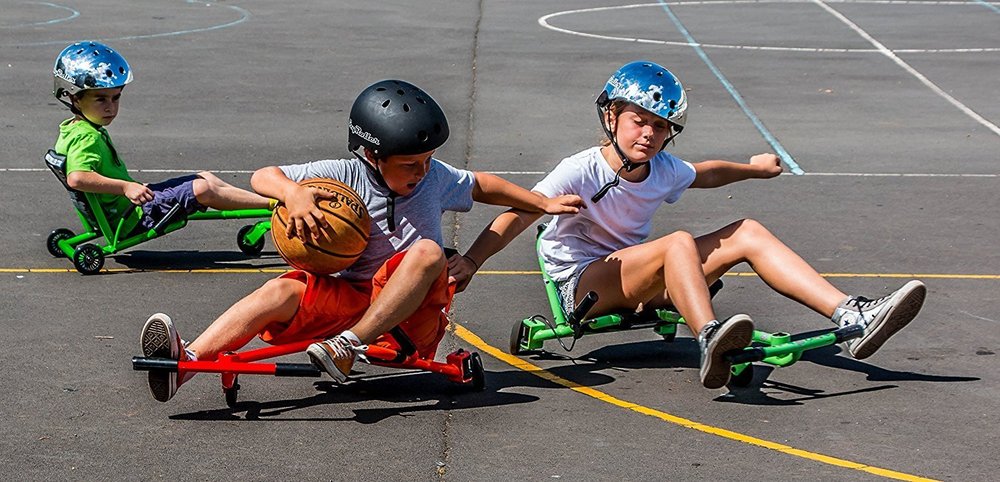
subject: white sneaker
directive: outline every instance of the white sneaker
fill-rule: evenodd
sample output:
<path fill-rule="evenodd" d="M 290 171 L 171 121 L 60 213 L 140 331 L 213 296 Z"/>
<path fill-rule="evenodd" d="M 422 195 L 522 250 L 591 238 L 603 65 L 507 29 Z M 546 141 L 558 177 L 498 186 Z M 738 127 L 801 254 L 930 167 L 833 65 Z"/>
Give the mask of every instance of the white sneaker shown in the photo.
<path fill-rule="evenodd" d="M 915 280 L 908 282 L 899 289 L 887 296 L 874 300 L 859 296 L 851 297 L 839 304 L 831 320 L 841 327 L 853 324 L 861 325 L 864 329 L 863 336 L 847 341 L 848 352 L 856 359 L 863 359 L 872 355 L 894 334 L 913 320 L 921 308 L 926 296 L 926 287 L 922 282 Z"/>
<path fill-rule="evenodd" d="M 720 388 L 726 385 L 729 381 L 731 373 L 731 365 L 723 355 L 728 352 L 742 349 L 751 343 L 754 327 L 752 320 L 747 314 L 737 314 L 721 323 L 715 321 L 708 324 L 704 327 L 698 337 L 699 345 L 701 349 L 701 359 L 700 376 L 703 386 L 711 389 Z"/>
<path fill-rule="evenodd" d="M 359 352 L 363 353 L 367 349 L 367 345 L 362 344 L 359 338 L 350 331 L 346 331 L 328 340 L 309 345 L 306 351 L 314 365 L 326 371 L 333 379 L 339 383 L 345 382 L 350 374 L 355 361 L 359 357 Z"/>

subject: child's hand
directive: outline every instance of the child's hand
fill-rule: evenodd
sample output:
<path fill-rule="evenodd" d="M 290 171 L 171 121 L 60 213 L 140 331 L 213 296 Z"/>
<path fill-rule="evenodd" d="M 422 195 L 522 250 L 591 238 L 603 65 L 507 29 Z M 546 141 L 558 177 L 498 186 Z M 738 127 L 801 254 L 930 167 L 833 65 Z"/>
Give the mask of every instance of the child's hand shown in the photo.
<path fill-rule="evenodd" d="M 123 194 L 135 205 L 141 205 L 151 201 L 154 199 L 154 194 L 147 186 L 136 182 L 130 182 L 125 186 Z"/>
<path fill-rule="evenodd" d="M 772 178 L 781 174 L 782 169 L 779 157 L 771 153 L 763 153 L 750 157 L 750 164 L 758 168 L 762 174 L 761 178 Z"/>
<path fill-rule="evenodd" d="M 467 287 L 473 276 L 478 271 L 478 267 L 469 257 L 459 254 L 455 254 L 448 259 L 449 284 L 456 283 L 456 293 L 462 292 Z"/>
<path fill-rule="evenodd" d="M 577 195 L 562 195 L 552 198 L 546 198 L 543 202 L 544 210 L 546 214 L 554 215 L 565 214 L 575 214 L 579 212 L 580 208 L 586 209 L 582 198 Z"/>
<path fill-rule="evenodd" d="M 310 236 L 314 239 L 319 239 L 321 235 L 329 237 L 328 231 L 329 225 L 325 218 L 324 213 L 318 208 L 318 201 L 325 199 L 332 199 L 336 196 L 330 192 L 307 187 L 300 187 L 285 196 L 285 204 L 288 211 L 290 224 L 287 234 L 289 238 L 296 237 L 304 241 Z"/>

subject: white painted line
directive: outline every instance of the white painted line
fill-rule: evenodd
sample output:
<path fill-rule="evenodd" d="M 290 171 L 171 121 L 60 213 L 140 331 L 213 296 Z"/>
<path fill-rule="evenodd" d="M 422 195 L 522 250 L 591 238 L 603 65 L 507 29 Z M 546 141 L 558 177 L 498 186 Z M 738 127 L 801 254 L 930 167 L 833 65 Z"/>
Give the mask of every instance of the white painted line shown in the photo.
<path fill-rule="evenodd" d="M 813 47 L 794 47 L 698 43 L 603 35 L 571 30 L 555 26 L 549 23 L 550 19 L 561 16 L 574 14 L 661 6 L 661 3 L 650 3 L 568 10 L 549 14 L 539 18 L 538 23 L 543 27 L 553 31 L 582 37 L 625 42 L 673 46 L 760 51 L 830 53 L 881 53 L 878 49 L 833 48 Z M 662 2 L 669 6 L 676 6 L 775 3 L 807 3 L 811 0 L 720 0 L 718 1 Z M 1000 47 L 974 47 L 970 48 L 936 49 L 899 49 L 894 52 L 912 54 L 966 53 L 1000 52 Z M 834 3 L 912 4 L 917 5 L 978 6 L 978 4 L 966 2 L 931 2 L 884 0 L 864 0 L 858 1 L 842 0 Z"/>
<path fill-rule="evenodd" d="M 237 19 L 227 23 L 192 29 L 130 36 L 118 37 L 95 38 L 91 40 L 106 42 L 155 38 L 184 35 L 193 33 L 197 33 L 226 28 L 245 22 L 251 16 L 250 12 L 238 6 L 232 5 L 218 5 L 238 12 L 241 16 Z M 13 44 L 18 47 L 57 45 L 66 45 L 76 40 L 57 40 L 53 41 L 35 42 L 29 43 Z M 212 7 L 217 6 L 217 4 L 201 2 L 197 0 L 185 0 L 189 4 L 201 3 L 208 7 Z"/>
<path fill-rule="evenodd" d="M 46 2 L 28 2 L 36 4 L 48 6 L 59 9 L 62 9 L 70 12 L 68 16 L 49 20 L 30 23 L 26 23 L 13 25 L 0 25 L 0 28 L 15 28 L 36 26 L 49 25 L 59 23 L 73 19 L 79 16 L 79 12 L 69 7 Z"/>
<path fill-rule="evenodd" d="M 999 136 L 1000 128 L 971 109 L 941 89 L 919 72 L 897 56 L 890 50 L 849 19 L 820 0 L 812 0 L 812 2 L 840 20 L 874 46 L 884 55 L 916 78 L 926 86 L 970 117 Z"/>
<path fill-rule="evenodd" d="M 1000 173 L 887 173 L 845 172 L 806 172 L 803 176 L 848 177 L 902 177 L 925 178 L 1000 178 Z M 476 171 L 497 175 L 522 176 L 545 176 L 549 171 Z M 135 173 L 154 173 L 187 174 L 197 172 L 193 170 L 149 169 L 138 169 L 129 171 Z M 33 173 L 38 172 L 48 172 L 47 168 L 0 168 L 0 172 L 18 173 L 27 172 Z M 254 170 L 208 170 L 213 173 L 240 174 L 252 174 Z M 789 172 L 785 172 L 781 175 L 794 176 Z"/>

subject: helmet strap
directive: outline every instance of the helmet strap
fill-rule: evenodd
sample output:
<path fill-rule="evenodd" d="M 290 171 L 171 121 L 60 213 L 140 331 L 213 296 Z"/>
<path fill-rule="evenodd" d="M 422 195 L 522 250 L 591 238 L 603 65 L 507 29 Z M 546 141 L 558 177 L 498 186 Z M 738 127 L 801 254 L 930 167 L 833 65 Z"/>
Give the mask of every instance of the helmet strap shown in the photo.
<path fill-rule="evenodd" d="M 617 124 L 613 133 L 608 125 L 607 116 L 608 111 L 604 107 L 611 105 L 605 101 L 604 106 L 598 101 L 597 109 L 601 125 L 612 146 L 618 155 L 622 163 L 621 167 L 617 171 L 614 179 L 601 187 L 598 191 L 591 199 L 592 203 L 597 203 L 601 199 L 609 192 L 611 188 L 618 186 L 620 182 L 620 175 L 623 168 L 627 172 L 630 172 L 637 168 L 641 167 L 642 163 L 636 163 L 631 161 L 623 152 L 617 142 L 616 138 Z"/>
<path fill-rule="evenodd" d="M 377 162 L 372 162 L 368 160 L 354 149 L 349 149 L 362 164 L 365 165 L 372 174 L 378 185 L 386 189 L 389 193 L 387 200 L 387 221 L 389 232 L 395 231 L 396 228 L 394 216 L 395 206 L 395 198 L 399 195 L 389 187 L 377 166 Z"/>

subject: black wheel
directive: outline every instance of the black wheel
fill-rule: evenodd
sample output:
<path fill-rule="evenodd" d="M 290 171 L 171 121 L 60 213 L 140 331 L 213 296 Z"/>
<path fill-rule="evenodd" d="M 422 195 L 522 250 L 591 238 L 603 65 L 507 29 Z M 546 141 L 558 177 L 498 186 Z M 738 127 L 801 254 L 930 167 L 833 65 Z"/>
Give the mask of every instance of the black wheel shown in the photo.
<path fill-rule="evenodd" d="M 748 387 L 752 382 L 754 378 L 754 368 L 753 364 L 749 364 L 739 375 L 732 375 L 729 384 L 730 386 L 743 388 L 744 387 Z"/>
<path fill-rule="evenodd" d="M 527 342 L 527 328 L 522 321 L 518 321 L 513 325 L 509 342 L 509 353 L 513 355 L 520 355 L 525 353 L 525 351 L 522 347 L 523 344 Z"/>
<path fill-rule="evenodd" d="M 47 239 L 47 247 L 48 251 L 53 257 L 62 258 L 66 257 L 65 253 L 59 248 L 58 243 L 60 241 L 74 237 L 75 235 L 71 230 L 64 228 L 60 228 L 52 231 Z"/>
<path fill-rule="evenodd" d="M 232 408 L 236 408 L 238 401 L 238 393 L 240 386 L 238 383 L 238 376 L 234 379 L 232 388 L 224 389 L 225 400 L 228 407 Z"/>
<path fill-rule="evenodd" d="M 471 385 L 471 389 L 475 391 L 483 391 L 485 388 L 485 374 L 483 364 L 480 355 L 474 351 L 470 356 L 469 361 L 472 378 Z"/>
<path fill-rule="evenodd" d="M 237 236 L 237 244 L 240 251 L 249 256 L 259 256 L 263 249 L 265 240 L 264 235 L 254 243 L 250 244 L 245 241 L 245 236 L 254 229 L 255 225 L 246 225 L 239 230 Z"/>
<path fill-rule="evenodd" d="M 103 252 L 100 247 L 89 243 L 78 246 L 75 250 L 73 257 L 73 262 L 77 271 L 85 275 L 90 275 L 98 273 L 104 265 L 105 257 Z"/>

